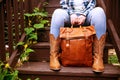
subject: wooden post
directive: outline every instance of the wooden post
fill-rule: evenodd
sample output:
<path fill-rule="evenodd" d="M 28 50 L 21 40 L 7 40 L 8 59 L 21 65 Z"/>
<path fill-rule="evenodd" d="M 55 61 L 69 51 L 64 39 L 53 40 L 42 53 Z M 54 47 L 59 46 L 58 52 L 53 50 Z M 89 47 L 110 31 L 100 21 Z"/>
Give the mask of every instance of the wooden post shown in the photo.
<path fill-rule="evenodd" d="M 4 19 L 3 15 L 4 17 L 3 6 L 3 2 L 2 4 L 1 0 L 0 1 L 1 2 L 0 5 L 0 60 L 5 61 L 5 45 L 4 41 L 5 43 L 4 30 Z"/>
<path fill-rule="evenodd" d="M 10 56 L 12 54 L 13 48 L 13 33 L 12 20 L 12 10 L 11 5 L 12 7 L 11 0 L 6 0 L 6 8 L 7 16 L 6 14 L 7 20 L 8 24 L 7 22 L 8 27 L 7 25 L 8 29 L 8 40 L 9 50 Z"/>

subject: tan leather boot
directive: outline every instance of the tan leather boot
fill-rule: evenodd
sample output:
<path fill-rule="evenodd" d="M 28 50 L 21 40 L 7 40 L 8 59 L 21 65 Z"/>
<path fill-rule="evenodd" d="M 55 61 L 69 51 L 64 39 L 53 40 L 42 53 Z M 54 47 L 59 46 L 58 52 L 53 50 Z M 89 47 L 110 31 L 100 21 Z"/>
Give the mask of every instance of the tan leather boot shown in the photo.
<path fill-rule="evenodd" d="M 58 60 L 59 54 L 58 55 L 59 52 L 59 43 L 60 41 L 59 36 L 56 40 L 53 34 L 50 34 L 50 69 L 55 71 L 59 71 L 60 70 L 60 66 L 59 59 Z"/>
<path fill-rule="evenodd" d="M 94 72 L 103 72 L 104 70 L 103 57 L 103 51 L 106 37 L 106 34 L 104 34 L 100 37 L 99 41 L 97 37 L 95 37 L 94 42 L 94 62 L 92 67 Z"/>

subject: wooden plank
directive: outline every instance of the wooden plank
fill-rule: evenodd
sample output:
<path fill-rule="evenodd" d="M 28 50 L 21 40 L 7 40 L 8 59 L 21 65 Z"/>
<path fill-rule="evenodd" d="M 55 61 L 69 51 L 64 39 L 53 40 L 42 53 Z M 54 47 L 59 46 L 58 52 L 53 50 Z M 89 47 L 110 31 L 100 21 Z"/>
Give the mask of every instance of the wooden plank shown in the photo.
<path fill-rule="evenodd" d="M 33 6 L 33 0 L 29 0 L 29 9 L 30 7 L 29 11 L 30 13 L 33 12 L 33 8 L 34 4 Z"/>
<path fill-rule="evenodd" d="M 119 12 L 120 8 L 119 10 L 120 5 L 119 4 L 119 0 L 108 0 L 109 1 L 106 0 L 104 1 L 108 1 L 105 3 L 109 6 L 107 8 L 109 11 L 107 15 L 109 14 L 109 17 L 113 22 L 115 26 L 115 28 L 117 32 L 119 37 L 120 37 L 120 31 L 119 24 L 120 26 L 119 20 L 120 22 L 119 17 Z"/>
<path fill-rule="evenodd" d="M 37 4 L 38 2 L 37 7 L 41 9 L 43 8 L 43 3 L 48 1 L 46 0 L 41 0 L 37 2 L 36 0 Z"/>
<path fill-rule="evenodd" d="M 19 3 L 19 8 L 20 12 L 19 10 L 20 14 L 19 16 L 20 18 L 20 32 L 23 33 L 24 31 L 24 5 L 23 0 L 20 0 Z"/>
<path fill-rule="evenodd" d="M 4 16 L 3 18 L 4 14 L 3 3 L 0 3 L 0 60 L 5 61 L 5 39 L 4 26 Z"/>
<path fill-rule="evenodd" d="M 52 5 L 55 6 L 53 5 L 58 4 L 61 5 L 59 4 L 60 0 L 55 0 L 57 1 L 52 0 L 48 0 L 46 1 L 50 4 L 47 5 Z"/>
<path fill-rule="evenodd" d="M 48 46 L 50 46 L 48 42 L 39 42 L 39 43 L 34 45 L 31 47 L 35 52 L 30 54 L 29 56 L 29 58 L 30 56 L 29 61 L 38 61 L 36 62 L 41 61 L 47 61 L 48 63 L 49 59 L 49 55 L 50 57 L 49 53 L 50 51 L 50 47 Z"/>
<path fill-rule="evenodd" d="M 8 39 L 9 43 L 8 41 L 9 47 L 9 52 L 11 56 L 13 49 L 13 34 L 12 30 L 13 32 L 12 27 L 12 13 L 11 0 L 6 0 L 6 6 L 7 16 L 7 20 L 8 24 L 7 22 L 8 30 Z"/>
<path fill-rule="evenodd" d="M 119 15 L 120 15 L 119 10 L 119 6 L 120 8 L 119 4 L 119 0 L 116 0 L 116 1 L 115 5 L 116 3 L 115 8 L 116 13 L 114 14 L 115 16 L 115 20 L 116 24 L 115 22 L 117 28 L 117 32 L 119 35 L 118 36 L 120 37 L 120 29 L 119 24 L 120 26 L 119 20 L 120 22 Z"/>
<path fill-rule="evenodd" d="M 118 80 L 119 75 L 120 77 L 120 73 L 119 69 L 111 65 L 106 64 L 105 67 L 105 72 L 104 70 L 103 74 L 95 74 L 92 72 L 92 68 L 90 67 L 64 67 L 62 66 L 60 71 L 59 72 L 55 72 L 51 70 L 50 71 L 49 64 L 50 63 L 44 62 L 28 62 L 26 63 L 20 67 L 16 69 L 19 70 L 20 75 L 21 75 L 25 77 L 25 76 L 29 75 L 29 77 L 38 77 L 42 80 L 63 80 L 61 79 L 66 80 Z M 25 80 L 24 78 L 23 80 Z"/>
<path fill-rule="evenodd" d="M 112 0 L 104 0 L 106 4 L 107 10 L 107 14 L 106 12 L 107 18 L 109 18 L 113 15 L 109 14 L 112 13 L 112 8 L 111 10 L 112 6 Z M 108 3 L 109 3 L 109 4 L 108 5 Z"/>
<path fill-rule="evenodd" d="M 24 5 L 25 13 L 28 12 L 29 12 L 29 5 L 28 4 L 29 0 L 24 0 Z"/>
<path fill-rule="evenodd" d="M 119 28 L 120 22 L 119 24 L 120 18 L 120 8 L 119 10 L 120 6 L 119 3 L 120 5 L 120 0 L 117 0 L 117 6 L 118 4 L 117 9 L 117 14 L 118 12 L 117 16 L 118 14 L 117 19 L 118 23 L 117 21 L 119 29 L 119 38 L 120 36 L 120 26 Z"/>
<path fill-rule="evenodd" d="M 18 1 L 17 0 L 13 0 L 14 5 L 13 3 L 14 6 L 14 21 L 15 27 L 14 25 L 15 29 L 15 43 L 17 43 L 19 39 L 19 23 L 17 22 L 19 22 L 18 18 L 19 20 L 18 13 Z"/>

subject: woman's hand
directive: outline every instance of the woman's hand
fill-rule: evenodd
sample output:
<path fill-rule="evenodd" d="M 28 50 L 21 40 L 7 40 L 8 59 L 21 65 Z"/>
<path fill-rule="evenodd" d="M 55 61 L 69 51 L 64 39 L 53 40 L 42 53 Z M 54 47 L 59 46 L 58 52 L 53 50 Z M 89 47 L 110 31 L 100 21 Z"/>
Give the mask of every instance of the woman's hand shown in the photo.
<path fill-rule="evenodd" d="M 73 25 L 77 23 L 78 21 L 77 20 L 78 16 L 75 14 L 73 14 L 70 16 L 71 20 L 71 24 Z"/>
<path fill-rule="evenodd" d="M 78 16 L 75 14 L 73 14 L 70 16 L 71 20 L 71 24 L 74 25 L 80 25 L 84 24 L 86 17 L 83 15 Z"/>
<path fill-rule="evenodd" d="M 87 18 L 83 15 L 79 15 L 81 16 L 78 16 L 77 21 L 78 25 L 80 25 L 84 24 L 84 23 L 86 19 Z"/>

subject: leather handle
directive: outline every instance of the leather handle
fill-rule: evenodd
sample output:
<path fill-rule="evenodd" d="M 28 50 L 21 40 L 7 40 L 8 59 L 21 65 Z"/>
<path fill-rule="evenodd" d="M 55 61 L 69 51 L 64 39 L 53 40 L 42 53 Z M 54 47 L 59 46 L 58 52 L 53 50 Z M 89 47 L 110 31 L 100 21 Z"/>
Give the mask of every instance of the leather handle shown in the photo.
<path fill-rule="evenodd" d="M 72 23 L 71 28 L 73 28 L 73 24 Z M 79 27 L 81 28 L 83 26 L 80 25 Z"/>

